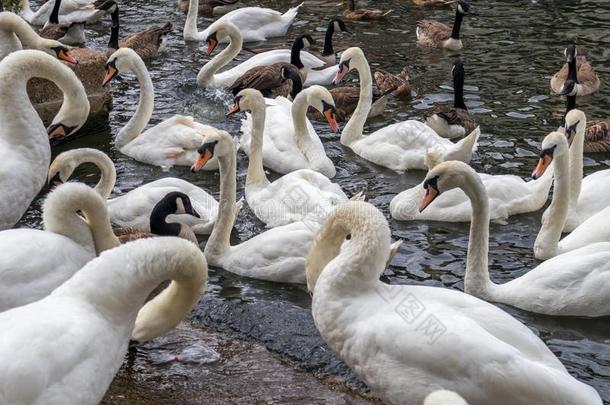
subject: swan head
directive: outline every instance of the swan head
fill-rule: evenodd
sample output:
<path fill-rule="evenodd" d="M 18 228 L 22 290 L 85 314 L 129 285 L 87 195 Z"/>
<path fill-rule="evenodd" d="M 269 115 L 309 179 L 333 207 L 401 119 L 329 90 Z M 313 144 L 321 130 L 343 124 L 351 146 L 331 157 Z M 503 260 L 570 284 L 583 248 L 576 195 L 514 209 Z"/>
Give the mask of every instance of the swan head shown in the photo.
<path fill-rule="evenodd" d="M 52 182 L 63 183 L 67 182 L 70 178 L 76 168 L 79 164 L 75 159 L 75 154 L 78 149 L 74 149 L 62 153 L 55 158 L 51 164 L 48 171 L 48 183 L 51 184 Z"/>
<path fill-rule="evenodd" d="M 265 105 L 265 101 L 263 95 L 259 90 L 247 88 L 248 89 L 241 90 L 234 98 L 234 104 L 226 114 L 226 116 L 232 115 L 238 112 L 244 112 L 249 111 L 251 112 L 257 108 Z"/>
<path fill-rule="evenodd" d="M 225 156 L 233 155 L 236 153 L 235 148 L 235 142 L 228 132 L 220 130 L 213 130 L 206 134 L 201 145 L 197 150 L 198 156 L 191 167 L 191 172 L 195 173 L 201 170 L 209 160 L 216 156 L 219 159 Z"/>
<path fill-rule="evenodd" d="M 341 270 L 351 272 L 353 276 L 364 278 L 368 281 L 375 282 L 379 279 L 391 254 L 390 243 L 390 230 L 387 220 L 381 212 L 371 204 L 363 201 L 350 201 L 336 207 L 327 217 L 315 238 L 309 251 L 305 266 L 308 290 L 313 293 L 320 275 L 340 253 L 346 260 L 353 259 L 357 256 L 366 260 L 366 264 L 362 263 L 360 269 L 345 266 Z M 342 247 L 347 238 L 351 239 L 348 246 Z"/>
<path fill-rule="evenodd" d="M 330 126 L 332 131 L 336 133 L 339 132 L 339 126 L 336 119 L 336 109 L 334 100 L 331 93 L 324 87 L 317 85 L 313 85 L 304 92 L 306 95 L 308 104 L 313 107 L 325 116 Z"/>
<path fill-rule="evenodd" d="M 423 187 L 425 191 L 424 197 L 420 205 L 419 210 L 421 212 L 425 209 L 441 194 L 455 188 L 467 188 L 470 182 L 474 179 L 480 180 L 475 171 L 466 163 L 459 161 L 446 161 L 438 164 L 429 171 L 423 183 Z"/>
<path fill-rule="evenodd" d="M 207 30 L 209 33 L 205 41 L 208 47 L 206 52 L 208 56 L 211 55 L 218 45 L 218 44 L 226 39 L 232 41 L 239 38 L 240 39 L 242 38 L 240 30 L 232 22 L 219 20 L 209 26 Z"/>
<path fill-rule="evenodd" d="M 570 147 L 575 137 L 576 133 L 584 134 L 586 127 L 586 116 L 584 112 L 577 109 L 573 109 L 566 114 L 564 127 L 565 129 L 565 135 L 567 139 Z"/>
<path fill-rule="evenodd" d="M 142 60 L 136 52 L 130 48 L 120 48 L 109 57 L 105 66 L 105 75 L 103 79 L 102 86 L 105 86 L 120 74 L 129 70 L 133 70 L 136 66 L 139 63 L 143 64 Z"/>
<path fill-rule="evenodd" d="M 38 49 L 50 55 L 55 57 L 60 60 L 64 61 L 72 65 L 78 64 L 78 60 L 70 54 L 70 49 L 58 41 L 42 38 L 38 41 L 37 49 Z"/>
<path fill-rule="evenodd" d="M 538 163 L 532 174 L 533 179 L 537 179 L 541 177 L 553 161 L 555 159 L 568 153 L 569 149 L 568 141 L 565 135 L 559 132 L 552 132 L 546 136 L 542 142 L 540 156 Z"/>
<path fill-rule="evenodd" d="M 339 70 L 336 75 L 333 81 L 335 85 L 339 84 L 346 75 L 353 69 L 357 69 L 361 64 L 362 66 L 365 62 L 368 66 L 368 62 L 367 62 L 363 52 L 359 47 L 353 47 L 349 48 L 342 53 L 339 64 Z"/>

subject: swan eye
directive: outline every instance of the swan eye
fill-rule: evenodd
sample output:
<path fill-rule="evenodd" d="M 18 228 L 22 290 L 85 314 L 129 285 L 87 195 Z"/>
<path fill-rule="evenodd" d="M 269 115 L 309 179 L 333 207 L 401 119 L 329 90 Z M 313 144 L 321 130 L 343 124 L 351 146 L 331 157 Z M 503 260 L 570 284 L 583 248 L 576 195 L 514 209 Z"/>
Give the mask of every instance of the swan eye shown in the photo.
<path fill-rule="evenodd" d="M 555 149 L 556 149 L 557 145 L 556 144 L 548 148 L 543 149 L 540 154 L 540 158 L 543 158 L 547 156 L 553 157 Z"/>

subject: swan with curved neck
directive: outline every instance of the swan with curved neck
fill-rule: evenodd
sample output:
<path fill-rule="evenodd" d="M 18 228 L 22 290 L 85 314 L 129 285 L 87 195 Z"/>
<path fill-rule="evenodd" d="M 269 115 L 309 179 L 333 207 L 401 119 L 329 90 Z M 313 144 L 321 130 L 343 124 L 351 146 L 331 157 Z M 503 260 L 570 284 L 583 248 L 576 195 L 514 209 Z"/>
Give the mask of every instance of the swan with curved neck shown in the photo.
<path fill-rule="evenodd" d="M 293 50 L 299 54 L 298 62 L 304 66 L 299 68 L 308 75 L 313 69 L 322 67 L 325 63 L 307 52 L 300 50 L 305 46 L 289 49 L 281 49 L 264 52 L 253 56 L 244 62 L 232 68 L 219 73 L 217 72 L 225 66 L 238 55 L 242 48 L 243 40 L 239 28 L 227 21 L 218 20 L 209 27 L 210 34 L 204 39 L 208 45 L 207 54 L 211 55 L 218 44 L 224 40 L 229 40 L 229 45 L 202 67 L 197 76 L 197 82 L 200 87 L 211 88 L 225 88 L 230 87 L 249 70 L 258 66 L 265 66 L 277 63 L 290 63 L 296 59 L 293 54 Z M 325 73 L 315 73 L 321 75 Z"/>
<path fill-rule="evenodd" d="M 237 103 L 231 111 L 245 110 L 253 112 L 253 124 L 250 136 L 250 147 L 249 160 L 245 191 L 246 200 L 257 217 L 269 227 L 274 227 L 302 220 L 313 215 L 318 218 L 322 218 L 334 205 L 347 201 L 347 197 L 338 184 L 333 183 L 325 176 L 310 169 L 301 169 L 291 172 L 272 182 L 268 180 L 264 170 L 263 163 L 265 111 L 261 102 L 262 95 L 258 91 L 258 97 L 249 97 L 237 99 Z M 249 89 L 246 93 L 252 94 Z"/>
<path fill-rule="evenodd" d="M 581 110 L 573 109 L 566 114 L 564 131 L 570 144 L 569 161 L 569 183 L 566 187 L 569 198 L 567 217 L 562 228 L 562 232 L 572 232 L 583 223 L 610 205 L 610 193 L 604 193 L 599 190 L 610 190 L 610 169 L 599 170 L 583 178 L 583 157 L 584 143 L 587 120 L 585 114 Z M 545 211 L 542 222 L 553 222 L 558 220 L 549 217 L 550 213 L 550 208 Z"/>
<path fill-rule="evenodd" d="M 79 129 L 87 119 L 89 112 L 89 105 L 85 91 L 81 83 L 73 72 L 56 59 L 40 51 L 26 50 L 12 53 L 0 62 L 0 99 L 12 101 L 0 103 L 0 120 L 3 124 L 0 133 L 0 158 L 3 163 L 3 171 L 11 174 L 0 177 L 0 193 L 3 197 L 0 201 L 0 230 L 10 228 L 16 224 L 45 183 L 47 169 L 51 157 L 49 138 L 59 134 L 69 134 Z M 30 102 L 26 87 L 27 82 L 34 77 L 44 78 L 53 82 L 63 91 L 64 102 L 51 125 L 46 131 L 38 114 Z"/>
<path fill-rule="evenodd" d="M 62 403 L 95 404 L 100 402 L 123 362 L 131 338 L 141 342 L 163 334 L 170 330 L 184 318 L 196 303 L 205 287 L 207 276 L 207 263 L 199 248 L 190 242 L 177 238 L 166 237 L 139 240 L 108 251 L 89 263 L 50 295 L 34 303 L 0 313 L 0 326 L 4 332 L 0 346 L 0 353 L 4 359 L 28 348 L 28 356 L 20 356 L 19 360 L 5 365 L 0 371 L 3 403 L 56 403 L 59 395 Z M 160 283 L 169 279 L 172 283 L 151 301 L 146 302 L 147 297 Z"/>
<path fill-rule="evenodd" d="M 270 229 L 238 245 L 231 246 L 230 241 L 231 230 L 236 218 L 235 204 L 236 198 L 236 148 L 231 136 L 224 131 L 217 131 L 217 134 L 209 135 L 199 149 L 201 155 L 193 165 L 192 171 L 197 172 L 213 155 L 218 158 L 220 165 L 220 201 L 219 212 L 216 224 L 206 244 L 204 252 L 210 264 L 242 276 L 270 281 L 292 283 L 305 283 L 304 262 L 312 239 L 319 224 L 314 221 L 301 221 Z"/>
<path fill-rule="evenodd" d="M 57 156 L 49 168 L 48 175 L 49 183 L 58 177 L 60 182 L 65 182 L 69 180 L 77 167 L 86 163 L 92 163 L 100 170 L 101 176 L 94 189 L 107 201 L 107 206 L 111 222 L 119 227 L 130 228 L 145 232 L 151 232 L 150 223 L 150 216 L 156 204 L 169 193 L 180 192 L 188 195 L 199 218 L 191 215 L 170 215 L 167 219 L 171 222 L 179 222 L 192 228 L 196 234 L 209 234 L 213 228 L 218 211 L 218 202 L 208 193 L 199 187 L 179 178 L 167 177 L 145 184 L 120 196 L 110 199 L 116 180 L 116 170 L 113 162 L 106 154 L 96 149 L 86 148 L 79 148 L 63 152 Z"/>
<path fill-rule="evenodd" d="M 13 229 L 0 232 L 0 242 L 3 248 L 0 254 L 0 277 L 3 281 L 0 287 L 0 312 L 41 299 L 62 283 L 68 279 L 90 260 L 103 251 L 118 246 L 120 242 L 114 237 L 103 200 L 95 191 L 81 184 L 71 183 L 56 188 L 45 200 L 43 211 L 44 231 L 29 229 Z M 78 213 L 84 213 L 84 219 Z"/>
<path fill-rule="evenodd" d="M 207 41 L 209 36 L 213 31 L 213 26 L 218 23 L 229 23 L 238 27 L 245 42 L 255 42 L 264 41 L 268 38 L 273 37 L 284 36 L 295 18 L 302 3 L 295 7 L 289 9 L 286 13 L 282 14 L 269 8 L 253 7 L 243 7 L 232 11 L 219 18 L 216 22 L 200 33 L 197 28 L 197 21 L 199 6 L 199 0 L 189 0 L 189 7 L 183 32 L 183 36 L 186 41 Z"/>
<path fill-rule="evenodd" d="M 492 282 L 489 276 L 488 263 L 489 239 L 489 203 L 485 188 L 474 170 L 464 163 L 452 161 L 441 163 L 429 172 L 424 183 L 426 192 L 419 210 L 423 210 L 435 200 L 438 195 L 454 188 L 461 188 L 471 201 L 473 214 L 471 222 L 464 287 L 465 292 L 486 300 L 507 304 L 527 311 L 549 315 L 596 317 L 610 315 L 610 242 L 593 244 L 550 259 L 520 277 L 500 285 Z M 543 156 L 535 173 L 539 173 L 542 165 L 546 165 L 549 161 L 546 156 L 550 153 L 567 156 L 567 146 L 564 135 L 554 131 L 543 140 Z M 567 167 L 562 168 L 558 163 L 554 171 L 557 180 L 562 176 L 567 176 Z M 541 245 L 538 237 L 536 245 Z M 558 208 L 565 210 L 567 205 Z"/>
<path fill-rule="evenodd" d="M 496 306 L 455 290 L 427 286 L 407 285 L 389 285 L 378 280 L 385 268 L 390 237 L 390 230 L 384 215 L 372 205 L 364 202 L 349 202 L 336 208 L 326 219 L 313 243 L 307 259 L 306 271 L 309 290 L 313 292 L 312 313 L 317 328 L 325 341 L 367 384 L 387 404 L 420 404 L 429 393 L 442 389 L 455 391 L 469 403 L 497 403 L 499 397 L 506 403 L 522 405 L 531 404 L 579 403 L 602 404 L 594 389 L 574 379 L 555 356 L 529 328 Z M 341 248 L 348 234 L 352 243 Z"/>
<path fill-rule="evenodd" d="M 372 105 L 372 78 L 370 68 L 362 50 L 356 47 L 347 49 L 342 55 L 339 66 L 339 72 L 334 81 L 337 85 L 350 70 L 356 69 L 360 77 L 360 96 L 358 104 L 353 114 L 341 133 L 341 143 L 363 158 L 384 167 L 399 171 L 411 169 L 426 169 L 425 156 L 431 150 L 440 156 L 442 160 L 460 160 L 468 163 L 476 149 L 480 131 L 478 127 L 465 138 L 454 144 L 449 140 L 441 137 L 432 129 L 419 121 L 409 120 L 393 124 L 380 129 L 367 136 L 363 136 L 363 129 Z"/>
<path fill-rule="evenodd" d="M 4 59 L 10 53 L 26 48 L 39 50 L 72 64 L 76 64 L 77 60 L 70 54 L 70 50 L 61 43 L 57 41 L 40 37 L 24 20 L 15 14 L 10 12 L 0 12 L 0 60 Z"/>
<path fill-rule="evenodd" d="M 144 163 L 159 166 L 166 170 L 174 166 L 190 166 L 196 155 L 196 150 L 201 143 L 206 133 L 213 129 L 213 127 L 195 122 L 192 117 L 176 115 L 142 132 L 151 118 L 154 106 L 154 90 L 152 80 L 144 63 L 138 54 L 130 48 L 121 48 L 111 55 L 106 65 L 106 72 L 103 82 L 104 86 L 122 72 L 132 71 L 140 84 L 140 98 L 134 114 L 131 118 L 115 137 L 115 144 L 122 153 Z M 217 164 L 214 160 L 209 166 L 207 170 L 217 170 Z"/>
<path fill-rule="evenodd" d="M 334 114 L 334 101 L 329 91 L 320 86 L 313 86 L 298 93 L 293 103 L 282 97 L 272 100 L 263 98 L 262 94 L 257 90 L 249 89 L 242 90 L 235 98 L 235 103 L 229 114 L 236 113 L 240 111 L 252 111 L 243 122 L 242 129 L 242 136 L 240 142 L 246 153 L 250 155 L 251 134 L 255 131 L 263 134 L 263 164 L 276 172 L 284 174 L 301 169 L 310 169 L 321 173 L 330 178 L 335 177 L 336 171 L 333 163 L 326 155 L 323 145 L 313 127 L 306 117 L 308 107 L 312 106 L 326 117 L 332 129 L 336 132 L 338 128 Z M 291 126 L 292 131 L 286 128 L 287 124 Z M 272 106 L 266 107 L 269 102 Z"/>

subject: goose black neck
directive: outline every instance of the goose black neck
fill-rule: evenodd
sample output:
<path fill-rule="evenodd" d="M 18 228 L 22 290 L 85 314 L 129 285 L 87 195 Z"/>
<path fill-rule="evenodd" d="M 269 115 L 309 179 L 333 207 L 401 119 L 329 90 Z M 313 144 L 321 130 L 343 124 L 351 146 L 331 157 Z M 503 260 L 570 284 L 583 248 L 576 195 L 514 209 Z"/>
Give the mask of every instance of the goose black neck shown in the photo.
<path fill-rule="evenodd" d="M 451 38 L 458 40 L 460 39 L 460 30 L 463 18 L 464 15 L 459 10 L 456 10 L 456 14 L 454 24 L 452 29 Z"/>
<path fill-rule="evenodd" d="M 577 67 L 576 58 L 574 55 L 568 63 L 568 71 L 567 80 L 572 80 L 576 83 L 578 83 L 577 78 Z"/>
<path fill-rule="evenodd" d="M 454 75 L 453 81 L 454 91 L 454 108 L 459 108 L 467 110 L 464 100 L 464 76 L 463 72 L 459 72 Z"/>
<path fill-rule="evenodd" d="M 355 0 L 348 0 L 348 7 L 350 11 L 355 11 Z"/>
<path fill-rule="evenodd" d="M 565 123 L 565 116 L 572 110 L 576 108 L 576 96 L 574 95 L 568 95 L 566 98 L 566 112 L 563 119 L 562 125 L 566 124 Z"/>
<path fill-rule="evenodd" d="M 325 56 L 334 55 L 334 51 L 332 42 L 332 38 L 334 33 L 334 30 L 335 20 L 332 20 L 329 24 L 326 31 L 325 36 L 324 47 L 322 55 Z"/>
<path fill-rule="evenodd" d="M 0 12 L 3 12 L 4 10 L 3 2 L 4 1 L 0 0 Z"/>
<path fill-rule="evenodd" d="M 51 14 L 49 18 L 49 23 L 54 24 L 59 24 L 59 18 L 58 20 L 59 15 L 59 11 L 61 2 L 61 0 L 55 0 L 55 1 Z"/>
<path fill-rule="evenodd" d="M 292 85 L 291 96 L 293 100 L 295 99 L 297 95 L 301 92 L 302 88 L 302 80 L 300 75 L 299 72 L 292 69 L 287 69 L 286 68 L 285 73 L 286 78 L 291 80 L 292 81 Z"/>
<path fill-rule="evenodd" d="M 118 50 L 119 48 L 119 12 L 118 7 L 112 14 L 112 23 L 111 34 L 110 39 L 108 44 L 108 48 Z"/>
<path fill-rule="evenodd" d="M 177 236 L 180 234 L 181 224 L 177 223 L 167 223 L 166 219 L 168 215 L 175 213 L 176 209 L 176 204 L 175 199 L 172 200 L 165 198 L 156 204 L 151 213 L 150 220 L 150 228 L 152 233 L 162 236 Z"/>
<path fill-rule="evenodd" d="M 301 60 L 301 58 L 300 53 L 303 48 L 303 43 L 301 39 L 302 38 L 297 38 L 294 42 L 291 48 L 291 54 L 290 63 L 300 69 L 304 68 L 304 66 Z"/>

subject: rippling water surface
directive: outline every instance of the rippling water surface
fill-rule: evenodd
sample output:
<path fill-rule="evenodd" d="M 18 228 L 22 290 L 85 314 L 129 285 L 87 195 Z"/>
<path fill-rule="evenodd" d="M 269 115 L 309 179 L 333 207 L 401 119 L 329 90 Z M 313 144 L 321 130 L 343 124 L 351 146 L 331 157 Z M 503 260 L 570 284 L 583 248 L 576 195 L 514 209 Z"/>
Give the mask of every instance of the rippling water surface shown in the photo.
<path fill-rule="evenodd" d="M 549 94 L 549 77 L 562 66 L 564 46 L 573 41 L 586 49 L 602 81 L 602 92 L 577 101 L 592 120 L 610 117 L 610 99 L 606 85 L 610 76 L 610 3 L 604 0 L 504 1 L 472 1 L 477 14 L 466 17 L 462 32 L 465 48 L 460 54 L 466 69 L 466 102 L 483 129 L 480 148 L 471 165 L 479 172 L 517 174 L 527 178 L 535 165 L 540 139 L 560 124 L 565 101 Z M 249 280 L 212 268 L 208 291 L 193 315 L 193 321 L 261 343 L 310 370 L 334 374 L 360 388 L 362 384 L 322 344 L 309 314 L 310 300 L 305 288 Z M 355 45 L 362 47 L 372 65 L 397 73 L 407 64 L 415 94 L 410 101 L 391 100 L 386 114 L 369 122 L 365 132 L 405 119 L 420 119 L 426 108 L 452 99 L 450 70 L 455 55 L 450 52 L 418 48 L 415 44 L 415 21 L 431 17 L 451 24 L 453 10 L 413 8 L 408 0 L 368 1 L 370 5 L 396 10 L 393 17 L 382 23 L 347 23 L 354 36 L 336 36 L 336 51 Z M 176 113 L 193 115 L 197 120 L 239 134 L 240 118 L 223 118 L 231 99 L 228 95 L 199 89 L 195 82 L 197 71 L 208 59 L 199 43 L 184 43 L 181 33 L 185 18 L 171 0 L 123 1 L 122 24 L 125 34 L 168 20 L 175 25 L 164 56 L 149 65 L 157 93 L 152 125 Z M 391 283 L 426 285 L 462 289 L 469 224 L 398 222 L 389 220 L 394 238 L 406 241 L 382 278 Z M 543 317 L 504 307 L 536 332 L 576 377 L 594 386 L 606 401 L 610 401 L 610 319 L 587 320 Z M 125 81 L 113 85 L 114 105 L 107 129 L 72 142 L 53 151 L 89 145 L 106 151 L 116 163 L 119 178 L 114 192 L 117 196 L 145 183 L 164 176 L 179 176 L 219 195 L 218 174 L 190 174 L 187 168 L 175 168 L 167 173 L 124 157 L 113 146 L 113 136 L 133 114 L 140 90 L 132 75 L 124 75 Z M 369 200 L 389 216 L 388 204 L 395 194 L 422 181 L 425 172 L 398 173 L 369 164 L 343 147 L 325 124 L 314 124 L 339 172 L 335 178 L 349 195 L 364 189 Z M 540 212 L 510 218 L 507 224 L 491 224 L 490 273 L 496 283 L 509 281 L 537 265 L 531 249 L 540 224 Z M 322 43 L 327 20 L 338 13 L 337 1 L 307 0 L 288 36 L 309 32 Z M 233 243 L 245 240 L 263 231 L 263 227 L 246 206 L 238 219 Z M 91 47 L 103 50 L 110 26 L 108 22 L 90 29 Z M 588 173 L 606 168 L 610 163 L 608 154 L 586 156 L 585 169 Z M 247 158 L 240 152 L 238 159 L 238 196 L 243 194 Z M 24 224 L 39 226 L 41 197 L 25 217 Z M 263 5 L 284 10 L 297 1 L 245 1 L 249 5 Z M 93 183 L 97 178 L 92 167 L 81 170 L 79 179 Z M 200 30 L 212 20 L 199 18 Z M 281 37 L 268 44 L 281 44 L 289 40 Z M 242 52 L 239 61 L 250 56 Z"/>

